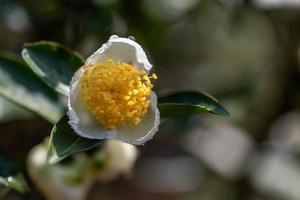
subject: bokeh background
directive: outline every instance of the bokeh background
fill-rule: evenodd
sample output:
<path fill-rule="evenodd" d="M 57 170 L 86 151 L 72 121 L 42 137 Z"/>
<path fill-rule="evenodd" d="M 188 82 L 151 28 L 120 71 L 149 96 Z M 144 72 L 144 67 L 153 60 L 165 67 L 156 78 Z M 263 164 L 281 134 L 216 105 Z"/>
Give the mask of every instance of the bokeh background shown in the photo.
<path fill-rule="evenodd" d="M 216 97 L 231 113 L 231 117 L 222 117 L 206 114 L 164 121 L 154 139 L 139 148 L 141 153 L 134 170 L 130 176 L 122 177 L 110 183 L 94 185 L 89 194 L 88 199 L 118 200 L 116 199 L 144 200 L 300 200 L 300 17 L 300 0 L 130 0 L 0 0 L 0 51 L 20 53 L 24 43 L 42 40 L 49 40 L 61 43 L 87 56 L 98 48 L 113 34 L 121 36 L 133 36 L 144 48 L 159 78 L 155 85 L 156 92 L 160 95 L 177 90 L 193 90 L 204 91 Z M 50 133 L 51 125 L 41 119 L 1 98 L 0 103 L 0 147 L 27 173 L 24 165 L 28 151 Z M 27 199 L 41 200 L 45 198 L 34 188 L 30 195 L 25 197 L 13 191 L 1 190 L 0 198 L 12 200 Z"/>

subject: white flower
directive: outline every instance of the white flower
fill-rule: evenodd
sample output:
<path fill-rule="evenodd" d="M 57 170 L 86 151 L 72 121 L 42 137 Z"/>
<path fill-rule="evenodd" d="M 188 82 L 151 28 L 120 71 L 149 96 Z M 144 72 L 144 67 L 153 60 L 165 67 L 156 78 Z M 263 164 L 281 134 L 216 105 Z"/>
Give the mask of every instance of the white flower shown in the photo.
<path fill-rule="evenodd" d="M 155 74 L 151 76 L 148 75 L 152 67 L 147 58 L 141 46 L 133 40 L 116 36 L 111 36 L 107 43 L 106 43 L 85 61 L 85 65 L 80 68 L 73 76 L 70 86 L 70 91 L 68 103 L 68 109 L 69 123 L 76 133 L 83 137 L 93 139 L 109 139 L 114 138 L 131 144 L 140 145 L 151 139 L 158 130 L 160 115 L 157 106 L 157 99 L 156 95 L 152 90 L 153 85 L 150 80 L 157 78 Z"/>
<path fill-rule="evenodd" d="M 139 153 L 137 148 L 133 145 L 121 142 L 122 141 L 114 140 L 108 140 L 105 144 L 104 148 L 95 154 L 99 154 L 99 155 L 104 157 L 104 163 L 102 167 L 98 169 L 98 168 L 90 170 L 90 175 L 93 179 L 104 182 L 109 181 L 110 181 L 119 177 L 120 175 L 125 174 L 130 174 L 131 170 L 132 170 L 137 158 Z"/>
<path fill-rule="evenodd" d="M 47 162 L 47 152 L 48 150 L 46 142 L 34 147 L 30 152 L 28 156 L 27 163 L 27 167 L 29 175 L 35 184 L 38 189 L 43 193 L 48 200 L 68 199 L 77 200 L 84 200 L 92 184 L 93 180 L 87 178 L 81 170 L 77 171 L 78 168 L 84 170 L 85 164 L 87 161 L 87 157 L 83 154 L 77 154 L 74 158 L 75 162 L 64 166 L 60 164 L 50 165 Z M 75 174 L 73 173 L 75 168 Z"/>

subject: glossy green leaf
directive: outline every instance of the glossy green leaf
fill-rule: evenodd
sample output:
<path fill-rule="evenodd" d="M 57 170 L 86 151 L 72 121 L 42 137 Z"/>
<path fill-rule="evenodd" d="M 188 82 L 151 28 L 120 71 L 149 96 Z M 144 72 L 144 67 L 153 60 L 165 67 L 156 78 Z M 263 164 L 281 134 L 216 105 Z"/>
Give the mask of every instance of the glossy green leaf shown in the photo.
<path fill-rule="evenodd" d="M 63 114 L 63 107 L 60 103 L 57 94 L 49 87 L 40 80 L 24 63 L 19 62 L 17 58 L 10 56 L 0 55 L 0 94 L 9 100 L 41 116 L 47 120 L 53 123 L 57 122 Z"/>
<path fill-rule="evenodd" d="M 27 184 L 23 175 L 7 157 L 1 152 L 0 153 L 0 184 L 1 184 L 7 187 L 14 189 L 19 192 L 24 193 L 28 191 L 29 189 Z"/>
<path fill-rule="evenodd" d="M 38 42 L 25 44 L 22 55 L 24 59 L 31 68 L 45 83 L 54 88 L 58 92 L 62 94 L 67 96 L 69 88 L 70 81 L 73 75 L 78 68 L 83 65 L 83 60 L 81 56 L 77 53 L 72 52 L 66 48 L 61 45 L 57 43 L 45 41 Z"/>
<path fill-rule="evenodd" d="M 171 94 L 167 96 L 158 98 L 158 107 L 160 111 L 161 117 L 170 117 L 187 115 L 199 113 L 208 112 L 220 115 L 228 116 L 229 114 L 227 110 L 222 106 L 219 104 L 217 100 L 210 96 L 209 95 L 198 92 L 179 92 L 181 93 L 177 93 Z"/>
<path fill-rule="evenodd" d="M 70 126 L 68 122 L 68 118 L 66 114 L 54 127 L 51 133 L 50 146 L 48 154 L 48 161 L 52 164 L 58 162 L 63 159 L 75 153 L 85 151 L 91 149 L 100 144 L 104 142 L 104 140 L 100 140 L 90 139 L 84 138 L 77 135 Z"/>

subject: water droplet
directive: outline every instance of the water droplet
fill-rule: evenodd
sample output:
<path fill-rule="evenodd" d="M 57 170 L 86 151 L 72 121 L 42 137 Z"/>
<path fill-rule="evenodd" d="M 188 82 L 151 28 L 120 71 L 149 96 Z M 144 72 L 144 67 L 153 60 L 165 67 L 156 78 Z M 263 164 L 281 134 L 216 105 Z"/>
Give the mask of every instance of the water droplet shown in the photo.
<path fill-rule="evenodd" d="M 136 41 L 135 37 L 131 36 L 127 37 L 131 40 Z"/>

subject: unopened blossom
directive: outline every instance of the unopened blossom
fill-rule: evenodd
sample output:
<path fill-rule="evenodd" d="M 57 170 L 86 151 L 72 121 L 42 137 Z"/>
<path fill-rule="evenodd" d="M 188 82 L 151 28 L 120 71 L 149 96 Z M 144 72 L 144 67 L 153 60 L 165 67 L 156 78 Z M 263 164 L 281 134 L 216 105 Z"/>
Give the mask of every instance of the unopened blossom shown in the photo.
<path fill-rule="evenodd" d="M 137 158 L 139 153 L 137 147 L 133 145 L 122 142 L 118 140 L 108 140 L 102 150 L 96 152 L 96 156 L 102 156 L 103 164 L 99 167 L 89 167 L 90 177 L 99 181 L 104 182 L 113 180 L 117 178 L 121 175 L 129 175 L 132 171 Z"/>
<path fill-rule="evenodd" d="M 47 160 L 48 144 L 48 139 L 46 139 L 44 143 L 38 145 L 33 148 L 28 155 L 27 164 L 28 174 L 35 185 L 44 196 L 49 200 L 67 199 L 78 200 L 85 200 L 90 189 L 95 182 L 96 181 L 107 182 L 112 181 L 122 175 L 130 174 L 133 169 L 135 163 L 138 156 L 138 150 L 136 146 L 122 142 L 118 140 L 108 140 L 103 147 L 99 149 L 95 149 L 93 156 L 83 153 L 79 153 L 69 158 L 70 160 L 55 164 L 48 164 Z"/>
<path fill-rule="evenodd" d="M 48 164 L 47 159 L 47 154 L 48 150 L 47 145 L 47 141 L 43 143 L 38 145 L 33 148 L 28 155 L 27 163 L 27 167 L 29 175 L 36 186 L 43 195 L 49 200 L 67 199 L 78 200 L 84 200 L 86 197 L 89 190 L 92 185 L 93 179 L 88 179 L 84 172 L 85 168 L 85 164 L 87 161 L 87 157 L 83 154 L 78 154 L 74 157 L 74 161 L 72 163 L 64 164 L 56 164 L 52 165 Z"/>
<path fill-rule="evenodd" d="M 154 136 L 158 129 L 160 117 L 157 105 L 157 99 L 156 95 L 153 91 L 153 85 L 152 80 L 157 79 L 156 74 L 149 74 L 152 66 L 149 62 L 145 53 L 140 45 L 136 42 L 128 38 L 123 38 L 116 36 L 111 36 L 107 43 L 103 44 L 100 48 L 87 59 L 84 64 L 74 75 L 71 82 L 68 103 L 68 110 L 69 122 L 71 126 L 77 134 L 83 137 L 93 139 L 109 139 L 114 138 L 129 143 L 138 145 L 143 144 Z"/>

